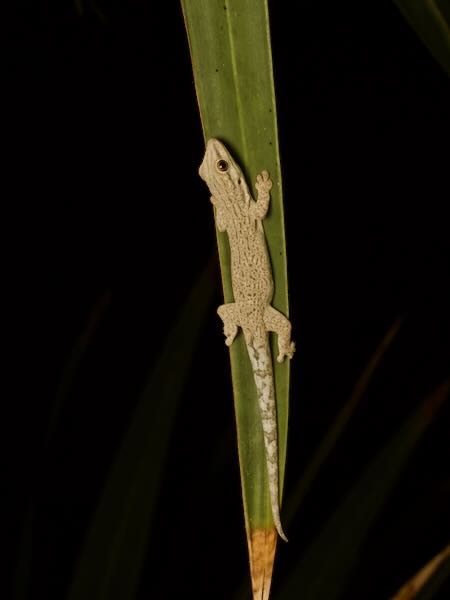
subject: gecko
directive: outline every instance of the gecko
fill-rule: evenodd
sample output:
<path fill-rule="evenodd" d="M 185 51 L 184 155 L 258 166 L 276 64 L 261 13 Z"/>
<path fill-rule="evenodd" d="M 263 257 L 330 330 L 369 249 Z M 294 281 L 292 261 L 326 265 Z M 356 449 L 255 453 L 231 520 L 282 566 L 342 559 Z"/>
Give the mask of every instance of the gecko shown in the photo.
<path fill-rule="evenodd" d="M 269 332 L 275 332 L 278 337 L 278 362 L 282 362 L 286 356 L 291 359 L 295 350 L 295 344 L 291 340 L 291 322 L 271 305 L 274 286 L 269 256 L 262 221 L 268 212 L 272 182 L 267 171 L 263 170 L 256 178 L 257 200 L 254 200 L 240 168 L 222 142 L 213 138 L 208 140 L 204 158 L 199 169 L 199 175 L 206 183 L 211 194 L 210 200 L 214 208 L 215 220 L 219 232 L 227 232 L 231 258 L 231 279 L 234 301 L 220 306 L 217 311 L 223 323 L 226 346 L 232 345 L 240 327 L 243 332 L 252 368 L 257 394 L 263 433 L 272 515 L 275 527 L 281 538 L 287 542 L 280 520 L 279 491 L 278 442 L 275 390 L 269 336 Z"/>

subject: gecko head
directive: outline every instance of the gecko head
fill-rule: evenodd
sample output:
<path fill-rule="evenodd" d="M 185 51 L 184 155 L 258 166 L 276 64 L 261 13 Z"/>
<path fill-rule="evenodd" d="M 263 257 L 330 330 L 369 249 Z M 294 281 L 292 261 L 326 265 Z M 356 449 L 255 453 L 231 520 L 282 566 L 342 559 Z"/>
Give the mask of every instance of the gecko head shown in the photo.
<path fill-rule="evenodd" d="M 242 172 L 225 147 L 219 140 L 212 138 L 208 140 L 204 158 L 199 169 L 199 175 L 207 184 L 212 194 L 220 192 L 224 187 L 235 186 L 240 186 L 243 179 Z"/>

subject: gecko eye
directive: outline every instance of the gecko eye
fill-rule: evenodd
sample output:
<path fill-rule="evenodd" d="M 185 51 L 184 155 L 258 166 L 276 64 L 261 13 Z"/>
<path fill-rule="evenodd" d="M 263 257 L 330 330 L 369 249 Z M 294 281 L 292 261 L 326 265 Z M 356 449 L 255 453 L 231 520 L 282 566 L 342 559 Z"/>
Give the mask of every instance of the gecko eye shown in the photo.
<path fill-rule="evenodd" d="M 229 166 L 227 162 L 225 160 L 221 159 L 217 161 L 216 166 L 217 170 L 221 172 L 225 172 L 227 171 Z"/>

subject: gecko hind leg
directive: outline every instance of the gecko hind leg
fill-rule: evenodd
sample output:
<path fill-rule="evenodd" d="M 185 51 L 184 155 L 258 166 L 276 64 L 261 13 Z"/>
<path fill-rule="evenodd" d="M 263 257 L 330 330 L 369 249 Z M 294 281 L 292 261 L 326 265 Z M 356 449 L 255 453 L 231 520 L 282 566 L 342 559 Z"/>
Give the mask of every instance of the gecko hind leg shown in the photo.
<path fill-rule="evenodd" d="M 279 353 L 277 359 L 278 362 L 282 362 L 285 356 L 291 359 L 295 350 L 295 343 L 291 341 L 291 323 L 284 315 L 271 306 L 269 306 L 265 309 L 264 316 L 264 323 L 267 331 L 275 332 L 278 336 L 278 349 Z"/>
<path fill-rule="evenodd" d="M 239 323 L 238 320 L 238 312 L 237 308 L 236 303 L 230 303 L 219 306 L 217 310 L 218 314 L 222 320 L 224 325 L 223 330 L 226 337 L 225 344 L 230 347 L 238 332 Z"/>

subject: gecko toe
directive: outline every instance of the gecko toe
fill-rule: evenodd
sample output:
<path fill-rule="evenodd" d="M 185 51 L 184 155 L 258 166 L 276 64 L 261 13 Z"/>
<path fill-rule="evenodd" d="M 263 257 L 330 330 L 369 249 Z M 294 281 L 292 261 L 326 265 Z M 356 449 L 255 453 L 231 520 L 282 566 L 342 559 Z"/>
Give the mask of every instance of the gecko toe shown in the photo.
<path fill-rule="evenodd" d="M 236 334 L 232 334 L 232 335 L 227 336 L 225 342 L 227 346 L 231 346 L 235 338 Z"/>

